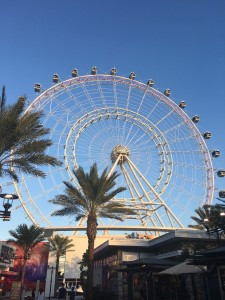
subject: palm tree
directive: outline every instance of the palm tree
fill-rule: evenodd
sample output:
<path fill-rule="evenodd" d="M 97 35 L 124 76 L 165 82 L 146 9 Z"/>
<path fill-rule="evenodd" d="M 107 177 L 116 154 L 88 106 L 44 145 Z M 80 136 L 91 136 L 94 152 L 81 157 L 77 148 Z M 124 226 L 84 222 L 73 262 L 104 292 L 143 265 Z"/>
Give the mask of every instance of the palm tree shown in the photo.
<path fill-rule="evenodd" d="M 10 230 L 9 232 L 13 239 L 9 239 L 8 238 L 7 243 L 11 243 L 18 246 L 22 251 L 23 253 L 23 257 L 21 282 L 21 286 L 23 289 L 24 283 L 25 272 L 27 261 L 30 257 L 34 248 L 37 244 L 45 239 L 44 236 L 44 229 L 36 226 L 32 225 L 29 227 L 25 224 L 21 224 L 14 230 Z"/>
<path fill-rule="evenodd" d="M 28 111 L 23 114 L 25 107 L 26 97 L 20 97 L 14 105 L 10 106 L 6 106 L 5 86 L 2 89 L 2 94 L 0 98 L 0 177 L 9 176 L 17 181 L 19 180 L 17 172 L 21 172 L 35 176 L 41 177 L 45 177 L 45 173 L 36 167 L 49 165 L 54 166 L 62 165 L 55 157 L 45 154 L 46 149 L 52 145 L 52 140 L 42 138 L 50 131 L 41 124 L 42 111 L 34 112 L 30 112 Z"/>
<path fill-rule="evenodd" d="M 59 262 L 60 257 L 65 255 L 67 251 L 73 247 L 74 247 L 74 244 L 72 244 L 72 239 L 70 239 L 67 237 L 56 235 L 52 236 L 54 237 L 48 238 L 49 244 L 49 251 L 54 253 L 56 257 L 56 265 L 55 280 L 54 295 L 56 292 L 58 287 L 57 284 L 58 280 Z"/>
<path fill-rule="evenodd" d="M 190 217 L 198 224 L 194 225 L 190 225 L 188 226 L 194 228 L 202 230 L 206 229 L 208 235 L 211 236 L 211 235 L 215 236 L 217 240 L 218 246 L 220 246 L 220 240 L 223 235 L 224 237 L 225 229 L 224 210 L 224 206 L 220 204 L 215 204 L 217 205 L 203 205 L 202 209 L 201 207 L 195 210 L 196 214 L 197 213 L 198 217 Z"/>
<path fill-rule="evenodd" d="M 52 215 L 57 216 L 76 216 L 74 220 L 78 221 L 87 217 L 88 256 L 87 287 L 87 300 L 92 300 L 93 294 L 93 278 L 94 256 L 94 246 L 97 230 L 97 218 L 99 217 L 115 219 L 122 221 L 125 214 L 134 214 L 133 210 L 125 207 L 125 205 L 118 201 L 109 201 L 119 193 L 125 190 L 125 187 L 120 187 L 112 190 L 116 184 L 116 178 L 120 175 L 116 172 L 114 172 L 110 175 L 107 174 L 107 167 L 99 177 L 98 174 L 97 165 L 93 164 L 90 169 L 90 173 L 85 173 L 83 168 L 79 167 L 76 171 L 73 172 L 80 186 L 80 190 L 70 183 L 71 182 L 63 181 L 66 186 L 65 193 L 57 196 L 53 200 L 49 200 L 54 204 L 59 205 L 63 208 L 55 211 Z"/>
<path fill-rule="evenodd" d="M 208 229 L 207 230 L 215 228 L 218 224 L 220 217 L 220 211 L 216 205 L 203 205 L 203 206 L 196 209 L 195 210 L 197 216 L 192 216 L 191 218 L 197 223 L 194 225 L 189 225 L 188 227 L 197 229 L 202 230 Z"/>

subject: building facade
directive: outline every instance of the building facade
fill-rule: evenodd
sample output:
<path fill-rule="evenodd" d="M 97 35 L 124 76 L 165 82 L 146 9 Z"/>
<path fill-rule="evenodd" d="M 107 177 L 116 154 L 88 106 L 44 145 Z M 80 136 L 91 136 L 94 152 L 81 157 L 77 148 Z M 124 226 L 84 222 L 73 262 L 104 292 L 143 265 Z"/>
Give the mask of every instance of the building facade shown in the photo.
<path fill-rule="evenodd" d="M 214 238 L 209 238 L 203 231 L 183 230 L 177 230 L 151 240 L 141 239 L 137 238 L 123 239 L 115 239 L 107 241 L 95 249 L 95 257 L 94 284 L 97 289 L 103 291 L 108 290 L 115 294 L 115 299 L 120 300 L 166 300 L 196 299 L 207 300 L 211 299 L 208 288 L 207 275 L 201 271 L 190 273 L 185 272 L 181 273 L 159 275 L 164 270 L 169 269 L 172 265 L 176 265 L 185 260 L 189 254 L 190 257 L 195 253 L 209 247 L 213 248 L 217 246 L 217 240 Z"/>

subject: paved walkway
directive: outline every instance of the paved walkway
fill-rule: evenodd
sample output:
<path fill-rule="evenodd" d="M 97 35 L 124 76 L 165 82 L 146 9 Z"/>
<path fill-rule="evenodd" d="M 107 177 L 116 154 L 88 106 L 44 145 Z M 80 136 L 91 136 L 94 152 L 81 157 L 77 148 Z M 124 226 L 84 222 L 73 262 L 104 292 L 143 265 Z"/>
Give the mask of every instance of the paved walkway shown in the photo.
<path fill-rule="evenodd" d="M 83 296 L 75 296 L 75 299 L 78 300 L 83 300 L 84 299 Z M 58 298 L 51 298 L 51 300 L 58 300 Z M 46 300 L 50 298 L 46 297 L 45 297 Z"/>

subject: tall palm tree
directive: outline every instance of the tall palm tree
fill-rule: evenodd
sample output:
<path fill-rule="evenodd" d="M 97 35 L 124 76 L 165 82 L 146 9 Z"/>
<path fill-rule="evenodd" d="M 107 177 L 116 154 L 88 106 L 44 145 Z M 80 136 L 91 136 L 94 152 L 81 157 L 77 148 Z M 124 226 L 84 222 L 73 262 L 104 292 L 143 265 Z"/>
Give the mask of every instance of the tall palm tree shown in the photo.
<path fill-rule="evenodd" d="M 74 243 L 73 245 L 72 240 L 67 237 L 56 235 L 52 236 L 54 237 L 48 238 L 49 244 L 49 251 L 54 253 L 56 257 L 56 265 L 55 280 L 54 295 L 56 292 L 58 287 L 57 284 L 58 280 L 59 262 L 60 257 L 65 255 L 68 250 L 74 247 Z"/>
<path fill-rule="evenodd" d="M 37 244 L 45 239 L 44 236 L 44 229 L 36 226 L 32 225 L 29 227 L 25 224 L 20 224 L 15 230 L 11 230 L 9 231 L 10 235 L 14 238 L 7 240 L 7 243 L 11 243 L 18 246 L 22 251 L 23 253 L 22 267 L 21 286 L 23 289 L 24 283 L 25 272 L 27 261 L 30 257 L 34 248 Z"/>
<path fill-rule="evenodd" d="M 0 177 L 9 176 L 18 182 L 18 172 L 21 172 L 35 176 L 41 177 L 45 177 L 45 173 L 36 167 L 49 165 L 54 166 L 61 165 L 61 163 L 54 157 L 45 154 L 45 150 L 52 145 L 52 140 L 42 138 L 50 131 L 41 124 L 42 111 L 34 112 L 24 112 L 26 99 L 25 97 L 20 97 L 14 105 L 10 106 L 6 106 L 5 86 L 2 89 L 2 94 L 0 98 Z"/>
<path fill-rule="evenodd" d="M 75 216 L 76 221 L 87 218 L 88 255 L 87 287 L 87 300 L 92 300 L 93 294 L 93 278 L 94 256 L 94 246 L 97 230 L 97 218 L 99 217 L 115 219 L 122 221 L 127 214 L 134 214 L 133 210 L 125 207 L 125 205 L 117 201 L 109 201 L 119 193 L 125 190 L 125 187 L 114 188 L 116 184 L 116 178 L 120 175 L 116 172 L 114 172 L 110 175 L 107 174 L 107 167 L 99 177 L 98 175 L 97 164 L 92 165 L 89 173 L 85 173 L 83 168 L 79 167 L 76 171 L 73 172 L 80 186 L 80 190 L 70 183 L 71 182 L 63 181 L 66 186 L 65 193 L 57 196 L 53 200 L 49 200 L 54 204 L 59 205 L 63 208 L 55 211 L 52 215 L 57 216 Z"/>

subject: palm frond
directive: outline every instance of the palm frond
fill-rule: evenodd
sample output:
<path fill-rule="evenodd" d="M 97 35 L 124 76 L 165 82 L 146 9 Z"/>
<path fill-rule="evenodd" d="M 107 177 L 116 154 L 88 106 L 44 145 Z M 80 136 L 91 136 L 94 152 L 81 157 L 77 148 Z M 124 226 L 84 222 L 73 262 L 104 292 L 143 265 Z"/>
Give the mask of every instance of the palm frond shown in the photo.
<path fill-rule="evenodd" d="M 41 120 L 43 114 L 41 111 L 35 112 L 26 112 L 24 113 L 26 97 L 20 97 L 14 105 L 5 106 L 5 87 L 3 87 L 0 105 L 0 176 L 8 175 L 18 182 L 19 178 L 18 173 L 30 174 L 37 177 L 45 177 L 45 173 L 36 167 L 39 166 L 59 166 L 63 164 L 54 157 L 45 154 L 45 152 L 52 144 L 52 140 L 42 138 L 48 133 L 50 129 L 44 127 Z"/>

